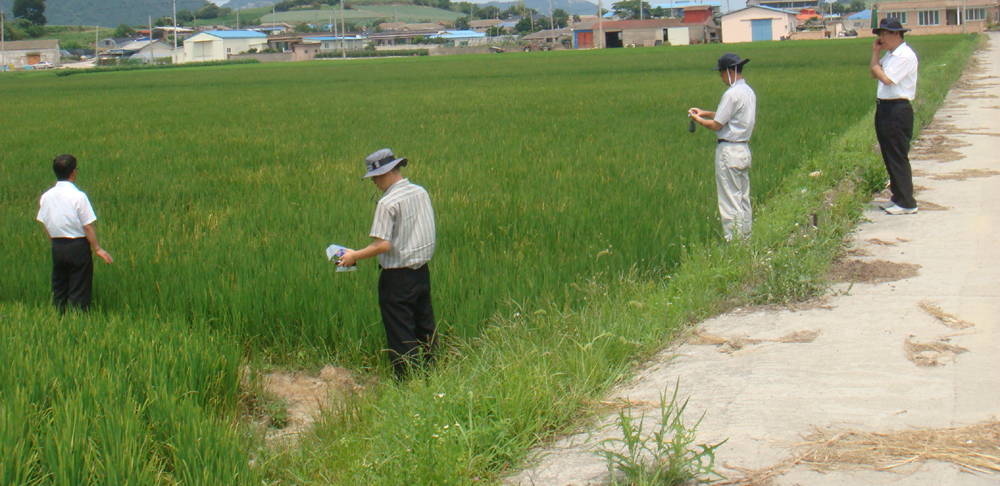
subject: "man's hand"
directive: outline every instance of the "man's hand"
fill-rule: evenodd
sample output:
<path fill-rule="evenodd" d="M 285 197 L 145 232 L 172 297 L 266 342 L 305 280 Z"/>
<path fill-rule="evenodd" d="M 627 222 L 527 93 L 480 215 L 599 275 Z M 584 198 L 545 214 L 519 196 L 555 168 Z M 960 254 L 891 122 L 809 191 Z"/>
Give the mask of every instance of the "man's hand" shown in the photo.
<path fill-rule="evenodd" d="M 884 47 L 881 41 L 881 39 L 876 39 L 873 44 L 873 53 L 877 55 L 880 54 Z"/>
<path fill-rule="evenodd" d="M 113 259 L 111 255 L 103 249 L 99 248 L 96 252 L 97 255 L 104 260 L 107 264 L 111 264 L 113 263 Z"/>
<path fill-rule="evenodd" d="M 343 255 L 340 256 L 337 265 L 339 267 L 350 267 L 355 265 L 359 259 L 357 254 L 358 252 L 354 250 L 346 249 Z"/>

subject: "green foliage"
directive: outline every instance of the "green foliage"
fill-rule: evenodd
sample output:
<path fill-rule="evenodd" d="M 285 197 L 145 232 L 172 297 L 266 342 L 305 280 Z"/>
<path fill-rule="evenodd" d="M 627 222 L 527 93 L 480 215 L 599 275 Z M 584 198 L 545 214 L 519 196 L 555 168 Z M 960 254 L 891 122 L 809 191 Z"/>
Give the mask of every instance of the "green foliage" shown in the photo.
<path fill-rule="evenodd" d="M 44 0 L 14 0 L 13 8 L 12 12 L 15 18 L 23 19 L 35 25 L 40 26 L 46 25 L 47 21 L 44 14 L 46 6 Z"/>
<path fill-rule="evenodd" d="M 178 10 L 177 15 L 178 25 L 186 25 L 190 24 L 190 22 L 194 21 L 195 17 L 193 13 L 189 10 L 183 9 L 185 10 Z"/>
<path fill-rule="evenodd" d="M 612 4 L 613 9 L 617 15 L 625 19 L 640 19 L 640 7 L 644 13 L 643 16 L 648 17 L 648 13 L 651 7 L 649 3 L 641 0 L 624 0 Z"/>
<path fill-rule="evenodd" d="M 481 20 L 499 18 L 501 11 L 498 7 L 490 5 L 479 8 L 477 8 L 474 10 L 476 18 Z"/>
<path fill-rule="evenodd" d="M 60 318 L 51 308 L 32 310 L 20 305 L 0 304 L 0 357 L 6 364 L 0 379 L 0 484 L 35 484 L 45 480 L 54 484 L 260 484 L 247 465 L 248 441 L 229 421 L 240 413 L 240 347 L 178 320 L 135 320 L 103 315 L 84 316 L 71 314 Z"/>
<path fill-rule="evenodd" d="M 673 486 L 691 481 L 700 483 L 709 482 L 716 478 L 726 479 L 715 471 L 715 452 L 725 441 L 713 445 L 695 444 L 697 428 L 704 416 L 688 428 L 683 417 L 689 401 L 678 402 L 679 385 L 670 395 L 666 389 L 661 395 L 660 415 L 652 433 L 645 436 L 646 415 L 642 415 L 637 420 L 633 415 L 631 406 L 619 412 L 617 423 L 623 434 L 623 439 L 608 439 L 602 442 L 603 448 L 596 453 L 607 459 L 612 478 L 611 485 L 644 486 L 660 485 Z M 624 446 L 625 452 L 619 452 L 619 446 Z"/>
<path fill-rule="evenodd" d="M 170 26 L 172 27 L 174 22 L 172 18 L 168 16 L 164 16 L 157 18 L 153 22 L 154 27 L 165 27 Z"/>
<path fill-rule="evenodd" d="M 454 22 L 454 28 L 464 30 L 471 28 L 469 23 L 470 19 L 468 16 L 458 17 Z"/>
<path fill-rule="evenodd" d="M 552 21 L 555 27 L 553 28 L 565 28 L 568 26 L 569 18 L 569 14 L 564 10 L 560 8 L 556 8 L 552 13 Z"/>
<path fill-rule="evenodd" d="M 121 38 L 128 37 L 134 34 L 135 30 L 127 24 L 120 24 L 116 29 L 112 35 L 115 38 Z"/>

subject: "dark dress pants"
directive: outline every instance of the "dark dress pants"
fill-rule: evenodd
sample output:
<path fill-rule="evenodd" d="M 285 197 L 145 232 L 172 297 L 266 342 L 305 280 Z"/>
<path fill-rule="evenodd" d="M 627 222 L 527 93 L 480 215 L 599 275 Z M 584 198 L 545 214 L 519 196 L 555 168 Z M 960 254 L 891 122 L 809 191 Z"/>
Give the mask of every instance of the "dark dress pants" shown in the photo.
<path fill-rule="evenodd" d="M 93 267 L 93 259 L 89 242 L 84 238 L 52 238 L 51 243 L 53 264 L 52 279 L 52 290 L 54 306 L 61 312 L 65 312 L 68 304 L 78 308 L 84 312 L 88 311 L 92 299 Z"/>
<path fill-rule="evenodd" d="M 918 206 L 913 194 L 912 172 L 908 156 L 913 130 L 913 109 L 908 100 L 893 100 L 889 102 L 880 101 L 876 108 L 875 125 L 876 133 L 884 163 L 890 179 L 891 201 L 901 208 L 914 208 Z"/>
<path fill-rule="evenodd" d="M 379 304 L 387 339 L 389 357 L 397 377 L 404 377 L 412 366 L 417 365 L 422 361 L 428 363 L 432 362 L 435 343 L 435 320 L 432 306 L 429 270 L 426 264 L 418 269 L 403 268 L 397 269 L 383 269 L 380 275 L 378 287 L 379 293 Z"/>

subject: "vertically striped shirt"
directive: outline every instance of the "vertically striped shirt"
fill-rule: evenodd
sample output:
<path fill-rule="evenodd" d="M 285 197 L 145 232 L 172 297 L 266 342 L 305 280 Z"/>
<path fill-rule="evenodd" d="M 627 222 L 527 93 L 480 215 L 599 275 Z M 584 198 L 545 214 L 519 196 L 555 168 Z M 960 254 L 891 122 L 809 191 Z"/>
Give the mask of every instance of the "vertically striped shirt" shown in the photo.
<path fill-rule="evenodd" d="M 384 268 L 418 268 L 428 262 L 434 254 L 436 242 L 434 215 L 429 196 L 425 189 L 420 186 L 411 183 L 406 179 L 402 179 L 389 187 L 378 203 L 370 236 L 388 241 L 391 245 L 388 251 L 378 255 L 379 264 Z"/>

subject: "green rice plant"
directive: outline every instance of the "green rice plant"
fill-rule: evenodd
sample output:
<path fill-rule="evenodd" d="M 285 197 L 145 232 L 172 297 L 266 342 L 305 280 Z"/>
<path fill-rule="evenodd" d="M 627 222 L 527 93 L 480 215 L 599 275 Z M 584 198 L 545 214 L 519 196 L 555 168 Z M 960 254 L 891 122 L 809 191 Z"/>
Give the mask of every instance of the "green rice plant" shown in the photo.
<path fill-rule="evenodd" d="M 644 436 L 645 414 L 636 419 L 633 414 L 631 406 L 619 412 L 617 423 L 623 434 L 623 439 L 606 439 L 597 453 L 607 459 L 612 484 L 634 486 L 686 484 L 691 481 L 710 482 L 714 478 L 726 479 L 714 470 L 716 450 L 726 442 L 725 440 L 715 445 L 695 444 L 697 428 L 704 416 L 704 412 L 695 424 L 687 427 L 683 417 L 690 399 L 685 399 L 683 403 L 678 402 L 678 385 L 671 394 L 665 389 L 661 396 L 660 416 L 652 432 Z M 624 446 L 624 452 L 619 452 L 619 446 Z"/>

